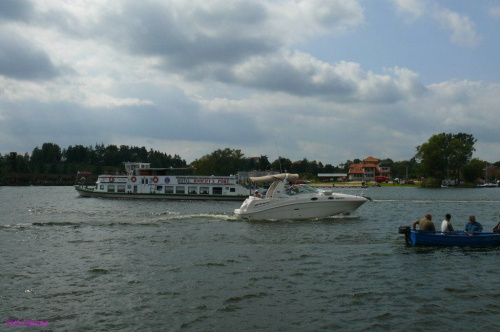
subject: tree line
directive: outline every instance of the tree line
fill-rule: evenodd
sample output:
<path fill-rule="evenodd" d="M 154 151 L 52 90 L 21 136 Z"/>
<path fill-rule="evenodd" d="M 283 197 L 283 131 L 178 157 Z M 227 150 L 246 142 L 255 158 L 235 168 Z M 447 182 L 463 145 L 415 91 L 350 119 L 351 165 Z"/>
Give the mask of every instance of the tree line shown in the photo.
<path fill-rule="evenodd" d="M 152 167 L 165 168 L 178 168 L 193 167 L 192 174 L 203 175 L 224 175 L 235 174 L 240 171 L 268 170 L 301 174 L 301 178 L 316 180 L 318 173 L 348 173 L 350 165 L 362 163 L 361 159 L 350 160 L 335 166 L 306 158 L 293 162 L 288 158 L 280 157 L 271 162 L 265 154 L 255 157 L 246 157 L 241 150 L 228 148 L 220 149 L 203 156 L 189 164 L 177 154 L 173 155 L 143 147 L 106 145 L 102 143 L 91 146 L 75 145 L 63 149 L 55 143 L 45 143 L 40 147 L 35 147 L 31 154 L 26 153 L 22 155 L 15 152 L 0 156 L 0 180 L 11 173 L 32 174 L 75 174 L 79 171 L 90 171 L 97 175 L 107 171 L 123 171 L 123 162 L 149 162 Z M 395 161 L 388 159 L 381 159 L 380 166 L 390 167 L 393 178 L 412 179 L 427 178 L 431 182 L 430 186 L 437 186 L 444 179 L 453 179 L 473 182 L 480 178 L 484 178 L 485 170 L 490 164 L 478 159 L 472 159 L 472 155 L 475 150 L 474 145 L 477 141 L 472 135 L 464 133 L 452 134 L 441 133 L 433 136 L 426 142 L 416 148 L 416 155 L 409 160 Z M 490 167 L 490 177 L 497 177 L 496 167 Z M 500 166 L 500 162 L 495 162 L 491 166 Z"/>
<path fill-rule="evenodd" d="M 119 146 L 113 145 L 96 144 L 95 146 L 89 146 L 77 145 L 62 149 L 59 145 L 52 143 L 44 143 L 41 148 L 37 146 L 33 150 L 31 154 L 26 153 L 22 155 L 14 151 L 2 156 L 0 153 L 0 180 L 11 173 L 30 174 L 71 174 L 75 175 L 79 171 L 89 171 L 98 174 L 109 171 L 123 171 L 123 162 L 150 162 L 152 167 L 171 167 L 176 168 L 183 167 L 187 167 L 186 161 L 177 155 L 173 156 L 153 149 L 148 150 L 144 147 L 132 147 L 124 145 Z"/>

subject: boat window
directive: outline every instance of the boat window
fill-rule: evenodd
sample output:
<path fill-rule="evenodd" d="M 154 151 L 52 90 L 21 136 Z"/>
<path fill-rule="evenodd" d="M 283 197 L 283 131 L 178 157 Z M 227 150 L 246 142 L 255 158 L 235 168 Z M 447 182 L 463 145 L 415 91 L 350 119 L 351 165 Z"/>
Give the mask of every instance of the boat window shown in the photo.
<path fill-rule="evenodd" d="M 172 186 L 165 186 L 165 193 L 174 193 L 174 187 Z"/>
<path fill-rule="evenodd" d="M 104 185 L 100 185 L 99 189 L 102 190 L 104 190 Z"/>
<path fill-rule="evenodd" d="M 236 192 L 236 188 L 230 188 L 230 192 Z"/>
<path fill-rule="evenodd" d="M 108 185 L 107 190 L 107 192 L 115 192 L 115 185 Z"/>
<path fill-rule="evenodd" d="M 163 186 L 157 186 L 156 189 L 156 191 L 161 192 L 162 192 L 163 188 Z"/>
<path fill-rule="evenodd" d="M 200 194 L 208 195 L 209 193 L 209 187 L 200 187 Z"/>
<path fill-rule="evenodd" d="M 185 187 L 183 186 L 177 186 L 176 189 L 176 194 L 184 194 L 185 192 Z"/>
<path fill-rule="evenodd" d="M 300 194 L 311 193 L 318 193 L 318 190 L 308 185 L 300 185 L 297 187 L 299 195 Z"/>
<path fill-rule="evenodd" d="M 125 190 L 125 185 L 117 185 L 117 192 L 123 192 L 124 194 Z"/>
<path fill-rule="evenodd" d="M 188 189 L 188 193 L 191 194 L 195 194 L 199 193 L 197 191 L 197 187 L 193 186 L 189 186 Z"/>
<path fill-rule="evenodd" d="M 318 190 L 308 185 L 293 185 L 291 186 L 285 187 L 285 193 L 288 195 L 307 194 L 314 193 L 318 193 Z"/>
<path fill-rule="evenodd" d="M 222 195 L 222 187 L 213 187 L 213 195 Z"/>

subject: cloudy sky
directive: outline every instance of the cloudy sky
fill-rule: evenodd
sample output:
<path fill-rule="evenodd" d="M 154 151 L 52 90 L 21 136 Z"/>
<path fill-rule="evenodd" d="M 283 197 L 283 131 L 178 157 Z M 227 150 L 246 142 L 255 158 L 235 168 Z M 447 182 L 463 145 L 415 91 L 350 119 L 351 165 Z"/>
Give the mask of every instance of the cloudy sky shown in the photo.
<path fill-rule="evenodd" d="M 147 147 L 180 156 L 190 162 L 217 149 L 240 149 L 247 156 L 267 155 L 272 162 L 279 154 L 292 160 L 308 159 L 336 165 L 350 159 L 372 156 L 400 161 L 412 158 L 416 148 L 435 134 L 465 132 L 477 138 L 475 157 L 494 162 L 500 159 L 500 3 L 495 0 L 470 1 L 465 0 L 165 0 L 0 0 L 0 153 L 29 152 L 46 142 L 56 143 L 62 148 L 79 144 L 89 146 L 98 143 Z"/>

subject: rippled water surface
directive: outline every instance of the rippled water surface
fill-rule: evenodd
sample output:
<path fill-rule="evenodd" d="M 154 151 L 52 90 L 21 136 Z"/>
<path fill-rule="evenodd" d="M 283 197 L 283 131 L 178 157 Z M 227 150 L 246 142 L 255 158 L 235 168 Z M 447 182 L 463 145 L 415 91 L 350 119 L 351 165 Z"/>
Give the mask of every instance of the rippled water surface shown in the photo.
<path fill-rule="evenodd" d="M 52 330 L 213 330 L 217 331 L 256 330 L 277 331 L 334 329 L 345 330 L 498 330 L 500 326 L 500 249 L 426 248 L 405 247 L 403 236 L 396 229 L 431 212 L 438 227 L 445 213 L 451 213 L 454 228 L 463 228 L 469 214 L 474 214 L 488 231 L 500 220 L 500 188 L 471 189 L 369 188 L 366 194 L 375 200 L 364 205 L 353 215 L 309 221 L 268 221 L 252 222 L 236 220 L 231 213 L 240 202 L 189 202 L 91 199 L 79 198 L 72 187 L 0 187 L 0 305 L 1 319 L 47 321 Z"/>

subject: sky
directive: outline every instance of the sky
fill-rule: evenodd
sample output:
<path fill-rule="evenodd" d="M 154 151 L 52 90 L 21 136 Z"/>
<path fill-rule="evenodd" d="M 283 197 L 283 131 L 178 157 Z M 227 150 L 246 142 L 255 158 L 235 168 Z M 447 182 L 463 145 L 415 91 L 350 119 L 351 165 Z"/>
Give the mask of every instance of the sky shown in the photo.
<path fill-rule="evenodd" d="M 492 162 L 500 161 L 500 2 L 493 0 L 240 0 L 0 0 L 0 154 L 29 152 L 45 143 L 56 143 L 63 149 L 69 146 L 105 144 L 138 146 L 180 156 L 189 163 L 218 149 L 238 149 L 248 157 L 266 155 L 271 162 L 281 156 L 293 161 L 306 159 L 334 165 L 370 156 L 397 161 L 410 160 L 418 147 L 435 134 L 461 132 L 473 135 L 477 140 L 473 157 Z"/>

